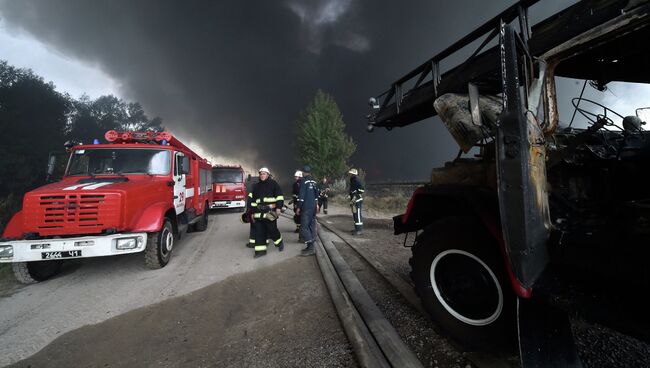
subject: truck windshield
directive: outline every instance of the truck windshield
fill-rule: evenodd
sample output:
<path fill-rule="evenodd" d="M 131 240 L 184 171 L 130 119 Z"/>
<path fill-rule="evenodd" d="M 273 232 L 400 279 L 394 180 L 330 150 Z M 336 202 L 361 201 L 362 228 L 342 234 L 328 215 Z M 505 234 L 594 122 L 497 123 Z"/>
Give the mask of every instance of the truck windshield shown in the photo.
<path fill-rule="evenodd" d="M 214 183 L 238 183 L 243 182 L 243 171 L 236 169 L 213 169 L 213 179 Z"/>
<path fill-rule="evenodd" d="M 134 174 L 165 175 L 169 174 L 171 166 L 171 156 L 170 151 L 166 150 L 148 149 L 136 149 L 95 148 L 91 149 L 78 149 L 73 152 L 68 171 L 68 175 L 91 175 L 114 174 Z"/>

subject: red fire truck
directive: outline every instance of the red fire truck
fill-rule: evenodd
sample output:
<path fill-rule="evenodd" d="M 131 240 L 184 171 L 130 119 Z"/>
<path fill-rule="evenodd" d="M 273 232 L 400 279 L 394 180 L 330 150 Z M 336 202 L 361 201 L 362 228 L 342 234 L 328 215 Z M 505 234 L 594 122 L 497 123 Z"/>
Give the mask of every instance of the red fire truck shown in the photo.
<path fill-rule="evenodd" d="M 211 165 L 168 132 L 118 132 L 111 130 L 104 135 L 109 144 L 78 145 L 71 148 L 66 171 L 61 181 L 43 186 L 25 194 L 22 210 L 15 214 L 7 226 L 0 241 L 0 263 L 13 263 L 14 273 L 19 282 L 30 283 L 44 280 L 58 273 L 63 260 L 144 252 L 145 265 L 153 269 L 164 267 L 169 262 L 174 244 L 184 231 L 202 231 L 207 229 L 212 177 Z"/>
<path fill-rule="evenodd" d="M 239 208 L 243 211 L 246 206 L 246 189 L 244 181 L 244 169 L 239 165 L 214 165 L 212 171 L 213 195 L 211 208 Z"/>

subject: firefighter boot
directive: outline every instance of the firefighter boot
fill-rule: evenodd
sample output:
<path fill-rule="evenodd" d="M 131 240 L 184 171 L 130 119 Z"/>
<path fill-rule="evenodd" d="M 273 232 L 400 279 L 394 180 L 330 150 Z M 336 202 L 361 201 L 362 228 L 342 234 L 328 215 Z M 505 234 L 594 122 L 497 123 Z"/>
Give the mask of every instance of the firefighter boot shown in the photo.
<path fill-rule="evenodd" d="M 266 255 L 268 253 L 265 251 L 256 251 L 254 255 L 254 258 L 259 258 Z"/>
<path fill-rule="evenodd" d="M 278 246 L 278 251 L 281 252 L 284 250 L 284 242 L 282 241 L 278 244 L 277 248 Z"/>
<path fill-rule="evenodd" d="M 315 254 L 314 249 L 314 241 L 310 241 L 312 242 L 305 242 L 306 246 L 305 248 L 301 250 L 301 256 L 311 256 Z"/>
<path fill-rule="evenodd" d="M 323 209 L 324 214 L 327 215 L 328 214 L 328 210 L 327 209 Z"/>
<path fill-rule="evenodd" d="M 355 225 L 355 229 L 352 231 L 352 235 L 362 235 L 363 233 L 363 227 L 360 225 Z"/>

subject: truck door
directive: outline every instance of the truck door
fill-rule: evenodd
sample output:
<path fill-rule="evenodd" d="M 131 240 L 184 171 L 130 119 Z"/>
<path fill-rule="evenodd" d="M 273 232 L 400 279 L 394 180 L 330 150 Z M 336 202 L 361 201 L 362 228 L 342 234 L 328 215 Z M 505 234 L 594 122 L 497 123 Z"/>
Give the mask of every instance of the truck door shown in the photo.
<path fill-rule="evenodd" d="M 501 74 L 503 89 L 503 110 L 499 118 L 496 141 L 497 157 L 498 192 L 502 229 L 509 260 L 516 278 L 526 288 L 530 288 L 540 276 L 548 261 L 547 242 L 551 227 L 549 214 L 545 159 L 546 159 L 545 138 L 540 124 L 544 119 L 541 101 L 545 71 L 545 64 L 541 61 L 534 62 L 527 50 L 525 43 L 510 26 L 502 25 L 500 41 L 501 47 Z"/>
<path fill-rule="evenodd" d="M 184 212 L 185 208 L 186 198 L 185 194 L 186 184 L 185 168 L 183 167 L 184 159 L 184 154 L 180 152 L 176 152 L 174 158 L 174 171 L 173 175 L 174 187 L 173 193 L 174 197 L 174 205 L 177 216 L 178 215 Z"/>

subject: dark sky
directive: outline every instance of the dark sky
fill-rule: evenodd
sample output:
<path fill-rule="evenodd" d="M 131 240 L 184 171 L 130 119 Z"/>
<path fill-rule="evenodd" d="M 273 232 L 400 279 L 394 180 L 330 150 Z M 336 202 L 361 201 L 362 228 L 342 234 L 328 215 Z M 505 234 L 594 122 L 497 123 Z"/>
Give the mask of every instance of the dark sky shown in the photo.
<path fill-rule="evenodd" d="M 438 119 L 430 119 L 402 129 L 366 133 L 367 98 L 386 90 L 393 81 L 514 2 L 503 0 L 480 1 L 476 0 L 434 1 L 342 0 L 160 1 L 156 0 L 120 1 L 97 0 L 13 1 L 0 0 L 0 15 L 10 26 L 22 29 L 60 52 L 99 67 L 122 85 L 121 96 L 142 103 L 149 115 L 162 117 L 166 126 L 181 136 L 190 138 L 211 154 L 241 161 L 250 166 L 269 166 L 278 178 L 291 176 L 296 165 L 293 141 L 296 118 L 319 88 L 333 95 L 342 111 L 348 132 L 359 145 L 351 162 L 367 170 L 369 180 L 427 178 L 432 167 L 454 158 L 457 147 Z"/>

